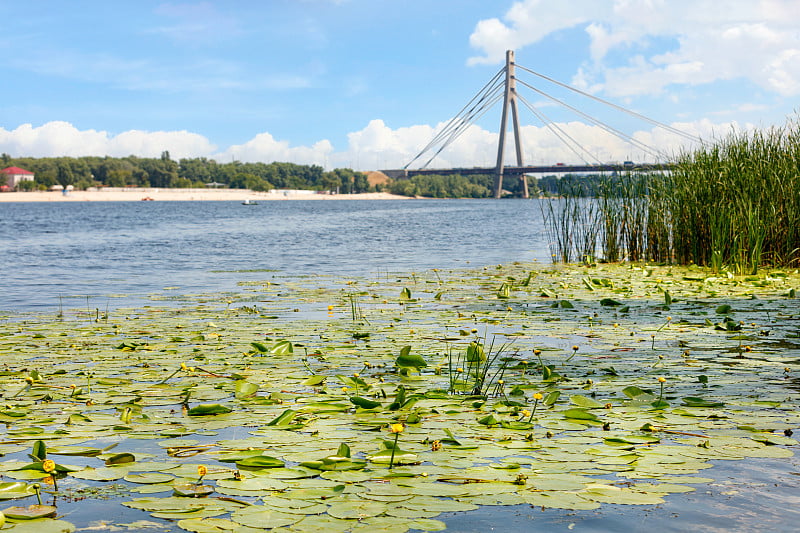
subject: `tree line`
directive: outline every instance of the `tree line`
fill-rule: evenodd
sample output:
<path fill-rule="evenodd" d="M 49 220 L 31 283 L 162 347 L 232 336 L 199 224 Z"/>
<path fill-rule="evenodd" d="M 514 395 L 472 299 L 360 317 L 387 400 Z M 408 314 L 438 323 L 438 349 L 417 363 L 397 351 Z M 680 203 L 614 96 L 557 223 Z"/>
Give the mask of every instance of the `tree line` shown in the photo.
<path fill-rule="evenodd" d="M 174 161 L 167 150 L 159 158 L 86 156 L 80 157 L 14 158 L 7 154 L 0 155 L 1 167 L 16 166 L 35 173 L 35 182 L 22 182 L 19 187 L 24 190 L 33 188 L 48 189 L 54 185 L 69 186 L 81 190 L 91 187 L 146 187 L 169 188 L 203 188 L 211 186 L 267 191 L 273 189 L 296 189 L 336 191 L 343 194 L 368 192 L 376 190 L 369 185 L 366 174 L 346 168 L 338 168 L 327 172 L 319 165 L 302 165 L 284 162 L 262 163 L 244 163 L 237 161 L 222 163 L 206 158 L 188 158 Z"/>
<path fill-rule="evenodd" d="M 494 174 L 468 175 L 434 175 L 418 175 L 405 180 L 396 180 L 388 185 L 390 193 L 407 196 L 418 196 L 436 198 L 487 198 L 493 195 Z M 527 176 L 528 197 L 545 196 L 561 196 L 596 197 L 608 176 L 597 175 L 566 175 L 562 177 L 549 175 L 538 178 Z M 522 180 L 507 177 L 504 182 L 504 196 L 523 197 L 523 185 Z"/>
<path fill-rule="evenodd" d="M 33 158 L 29 157 L 12 157 L 5 153 L 0 156 L 0 167 L 17 166 L 35 173 L 35 182 L 26 181 L 19 184 L 20 190 L 47 189 L 55 185 L 83 190 L 92 187 L 132 187 L 191 188 L 220 187 L 266 191 L 273 189 L 295 189 L 331 191 L 347 194 L 384 191 L 399 195 L 438 198 L 485 198 L 493 196 L 494 174 L 470 175 L 423 175 L 401 180 L 390 180 L 387 184 L 371 186 L 365 173 L 346 168 L 339 168 L 328 171 L 317 165 L 303 165 L 285 162 L 260 163 L 245 163 L 237 161 L 222 163 L 206 158 L 184 158 L 175 162 L 165 150 L 159 158 L 94 156 Z M 567 175 L 562 177 L 552 175 L 539 178 L 528 176 L 528 196 L 597 196 L 600 184 L 606 177 L 598 175 L 580 176 Z M 507 178 L 504 183 L 504 195 L 514 197 L 522 197 L 522 180 Z"/>

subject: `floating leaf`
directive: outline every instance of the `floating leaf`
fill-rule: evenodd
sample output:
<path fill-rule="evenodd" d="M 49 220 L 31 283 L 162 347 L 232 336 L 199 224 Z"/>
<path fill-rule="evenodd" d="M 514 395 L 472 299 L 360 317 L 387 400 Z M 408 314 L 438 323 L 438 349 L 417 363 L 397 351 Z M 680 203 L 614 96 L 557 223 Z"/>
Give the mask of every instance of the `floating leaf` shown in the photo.
<path fill-rule="evenodd" d="M 275 426 L 280 427 L 289 426 L 294 419 L 297 413 L 291 409 L 285 409 L 280 415 L 276 417 L 266 424 L 268 426 Z"/>
<path fill-rule="evenodd" d="M 284 462 L 274 457 L 263 455 L 256 455 L 236 461 L 236 465 L 241 468 L 255 469 L 266 468 L 276 468 L 284 466 Z"/>
<path fill-rule="evenodd" d="M 264 344 L 259 342 L 251 342 L 250 344 L 257 352 L 262 353 L 267 353 L 269 352 L 269 348 Z"/>
<path fill-rule="evenodd" d="M 25 507 L 10 507 L 2 510 L 2 511 L 6 518 L 17 520 L 29 520 L 56 516 L 58 510 L 55 506 L 47 505 L 40 505 L 35 504 Z"/>
<path fill-rule="evenodd" d="M 427 367 L 427 362 L 418 354 L 410 355 L 411 346 L 404 346 L 401 351 L 395 362 L 398 367 L 409 367 L 417 369 Z"/>
<path fill-rule="evenodd" d="M 176 496 L 185 497 L 191 497 L 196 498 L 208 496 L 214 492 L 214 487 L 209 485 L 200 485 L 193 483 L 184 483 L 180 484 L 173 485 L 173 492 Z"/>
<path fill-rule="evenodd" d="M 305 381 L 303 383 L 304 385 L 312 387 L 321 385 L 325 383 L 326 376 L 322 375 L 315 375 L 310 377 Z"/>
<path fill-rule="evenodd" d="M 579 407 L 588 408 L 600 408 L 605 405 L 591 398 L 581 395 L 574 395 L 569 398 L 571 402 Z"/>
<path fill-rule="evenodd" d="M 723 402 L 707 400 L 699 397 L 693 397 L 682 397 L 682 403 L 687 406 L 692 407 L 722 407 L 726 404 Z"/>
<path fill-rule="evenodd" d="M 149 473 L 133 474 L 128 474 L 123 477 L 124 480 L 132 483 L 143 484 L 157 484 L 166 483 L 174 480 L 176 478 L 169 474 L 158 472 L 147 472 Z"/>
<path fill-rule="evenodd" d="M 13 482 L 0 482 L 0 500 L 14 499 L 19 498 L 24 498 L 35 494 L 35 490 L 33 486 L 21 481 L 17 481 Z"/>
<path fill-rule="evenodd" d="M 365 409 L 373 409 L 381 406 L 381 403 L 377 401 L 367 399 L 362 397 L 356 396 L 351 396 L 350 399 L 351 402 L 358 407 Z"/>
<path fill-rule="evenodd" d="M 218 404 L 200 404 L 189 409 L 187 414 L 190 416 L 203 416 L 225 414 L 232 412 L 231 408 Z"/>
<path fill-rule="evenodd" d="M 564 411 L 563 413 L 564 417 L 569 419 L 586 420 L 595 421 L 599 420 L 596 414 L 591 413 L 584 409 L 578 408 L 572 408 Z"/>
<path fill-rule="evenodd" d="M 287 340 L 283 340 L 278 342 L 270 348 L 269 353 L 273 355 L 289 355 L 293 354 L 293 346 L 291 342 Z"/>
<path fill-rule="evenodd" d="M 263 530 L 278 528 L 288 526 L 300 520 L 302 516 L 285 513 L 260 505 L 254 505 L 238 510 L 231 514 L 231 520 L 242 525 Z"/>
<path fill-rule="evenodd" d="M 249 398 L 255 395 L 259 389 L 259 387 L 257 384 L 249 382 L 245 380 L 237 380 L 235 383 L 235 398 L 242 399 Z"/>

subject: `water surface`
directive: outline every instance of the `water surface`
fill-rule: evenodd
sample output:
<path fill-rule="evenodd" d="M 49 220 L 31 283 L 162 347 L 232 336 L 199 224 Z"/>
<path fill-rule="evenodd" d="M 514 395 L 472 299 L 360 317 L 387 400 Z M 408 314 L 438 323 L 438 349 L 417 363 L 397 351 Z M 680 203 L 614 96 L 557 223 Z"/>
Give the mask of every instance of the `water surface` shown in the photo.
<path fill-rule="evenodd" d="M 139 297 L 165 289 L 192 294 L 233 290 L 238 281 L 265 279 L 270 276 L 369 276 L 377 273 L 472 266 L 518 261 L 547 260 L 548 254 L 538 201 L 446 200 L 327 201 L 301 200 L 264 202 L 249 207 L 237 202 L 147 202 L 13 203 L 0 204 L 0 270 L 4 273 L 0 294 L 0 310 L 40 310 L 59 306 L 59 298 L 91 298 L 93 307 L 124 305 L 117 296 Z"/>

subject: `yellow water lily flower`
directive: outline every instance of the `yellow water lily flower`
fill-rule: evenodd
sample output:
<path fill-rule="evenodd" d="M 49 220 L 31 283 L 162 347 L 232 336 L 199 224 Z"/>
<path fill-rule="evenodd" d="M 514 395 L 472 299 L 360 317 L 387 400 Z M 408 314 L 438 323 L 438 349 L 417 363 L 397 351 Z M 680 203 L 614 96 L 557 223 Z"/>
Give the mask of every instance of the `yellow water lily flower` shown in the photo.
<path fill-rule="evenodd" d="M 198 465 L 197 470 L 199 477 L 203 477 L 206 475 L 208 471 L 206 466 L 204 465 Z"/>
<path fill-rule="evenodd" d="M 534 399 L 538 401 L 543 399 L 543 395 L 542 394 L 537 392 L 533 396 Z"/>
<path fill-rule="evenodd" d="M 401 433 L 403 432 L 405 427 L 403 423 L 394 423 L 389 426 L 389 431 L 394 434 Z"/>
<path fill-rule="evenodd" d="M 49 459 L 43 461 L 42 466 L 43 471 L 47 473 L 52 473 L 56 470 L 56 465 L 54 461 L 53 461 Z"/>

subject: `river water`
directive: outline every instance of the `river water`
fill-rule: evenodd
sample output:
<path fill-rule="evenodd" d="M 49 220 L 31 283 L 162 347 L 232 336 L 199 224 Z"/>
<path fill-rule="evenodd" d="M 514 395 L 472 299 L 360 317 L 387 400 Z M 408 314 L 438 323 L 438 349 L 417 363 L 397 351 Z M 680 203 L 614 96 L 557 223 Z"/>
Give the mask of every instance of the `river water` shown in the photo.
<path fill-rule="evenodd" d="M 539 201 L 446 200 L 330 201 L 268 201 L 247 207 L 238 202 L 156 202 L 0 203 L 0 269 L 3 281 L 0 291 L 0 311 L 23 311 L 52 309 L 62 298 L 92 298 L 92 307 L 114 306 L 168 288 L 188 294 L 233 290 L 238 282 L 276 276 L 330 275 L 339 276 L 369 276 L 385 272 L 475 266 L 516 261 L 545 261 L 549 258 Z"/>
<path fill-rule="evenodd" d="M 343 201 L 274 201 L 246 207 L 237 202 L 0 203 L 0 313 L 48 312 L 70 299 L 91 300 L 91 307 L 126 307 L 164 291 L 191 294 L 236 291 L 236 282 L 281 277 L 326 275 L 370 277 L 387 273 L 480 266 L 517 261 L 549 261 L 550 255 L 538 200 L 447 200 Z M 670 495 L 664 505 L 641 507 L 607 505 L 595 511 L 540 510 L 522 506 L 510 508 L 485 507 L 477 511 L 443 516 L 450 530 L 519 532 L 540 529 L 548 531 L 800 531 L 800 498 L 798 492 L 800 462 L 796 456 L 788 460 L 724 461 L 702 474 L 717 481 L 690 494 Z M 103 512 L 93 505 L 92 513 Z"/>

